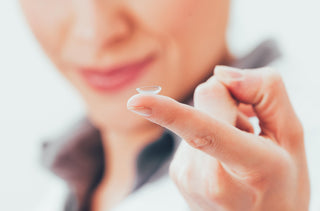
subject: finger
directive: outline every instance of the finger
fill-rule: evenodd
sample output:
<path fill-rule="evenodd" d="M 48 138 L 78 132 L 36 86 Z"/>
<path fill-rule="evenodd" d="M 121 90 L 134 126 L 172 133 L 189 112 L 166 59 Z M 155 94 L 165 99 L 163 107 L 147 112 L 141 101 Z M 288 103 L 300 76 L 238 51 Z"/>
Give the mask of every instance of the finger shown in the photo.
<path fill-rule="evenodd" d="M 268 143 L 270 142 L 261 141 L 263 137 L 257 137 L 251 134 L 241 131 L 230 125 L 215 119 L 200 111 L 194 108 L 180 103 L 168 97 L 157 95 L 146 95 L 138 94 L 129 99 L 127 106 L 129 110 L 139 114 L 151 121 L 169 129 L 181 137 L 192 146 L 214 157 L 232 168 L 236 168 L 241 169 L 246 168 L 257 168 L 264 162 L 265 158 L 270 156 L 271 147 L 274 147 Z"/>
<path fill-rule="evenodd" d="M 220 82 L 213 76 L 209 80 L 204 83 L 200 84 L 196 89 L 194 93 L 194 104 L 196 108 L 219 120 L 227 122 L 237 127 L 238 128 L 247 132 L 253 133 L 254 130 L 247 116 L 253 116 L 254 113 L 251 105 L 247 105 L 243 104 L 238 105 L 238 104 L 231 95 L 228 89 Z M 237 110 L 243 110 L 246 114 L 246 115 L 239 111 Z"/>
<path fill-rule="evenodd" d="M 234 97 L 241 102 L 252 105 L 255 112 L 260 122 L 260 126 L 263 134 L 284 144 L 288 144 L 288 141 L 298 140 L 302 140 L 302 127 L 300 122 L 297 117 L 291 104 L 280 75 L 277 72 L 270 68 L 262 68 L 257 71 L 241 70 L 222 66 L 218 66 L 215 71 L 217 79 L 226 85 Z"/>
<path fill-rule="evenodd" d="M 249 191 L 247 186 L 236 178 L 233 173 L 230 174 L 221 164 L 220 162 L 204 153 L 189 146 L 186 142 L 182 142 L 180 145 L 170 166 L 170 176 L 177 185 L 182 194 L 186 198 L 193 198 L 188 202 L 197 202 L 193 204 L 188 204 L 192 206 L 192 207 L 202 205 L 196 210 L 219 210 L 223 208 L 226 210 L 234 210 L 248 208 L 252 202 L 253 197 L 250 197 L 253 193 Z"/>
<path fill-rule="evenodd" d="M 247 116 L 241 112 L 239 110 L 236 123 L 236 127 L 240 129 L 241 130 L 251 133 L 254 133 L 254 129 Z"/>
<path fill-rule="evenodd" d="M 201 84 L 195 89 L 194 96 L 194 104 L 195 108 L 204 112 L 218 120 L 226 122 L 235 125 L 236 123 L 237 115 L 238 111 L 237 107 L 237 103 L 230 94 L 227 88 L 220 82 L 215 79 L 215 77 L 211 77 L 207 82 Z"/>
<path fill-rule="evenodd" d="M 240 111 L 248 117 L 252 117 L 256 116 L 254 109 L 253 111 L 252 105 L 247 104 L 239 103 L 238 108 Z"/>

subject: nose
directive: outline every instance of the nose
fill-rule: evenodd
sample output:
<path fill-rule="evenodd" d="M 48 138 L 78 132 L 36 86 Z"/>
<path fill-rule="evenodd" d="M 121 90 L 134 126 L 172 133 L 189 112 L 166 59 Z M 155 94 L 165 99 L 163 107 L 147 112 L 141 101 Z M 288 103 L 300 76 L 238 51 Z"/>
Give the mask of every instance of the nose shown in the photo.
<path fill-rule="evenodd" d="M 73 23 L 71 29 L 71 39 L 78 44 L 83 45 L 99 48 L 103 47 L 107 47 L 120 42 L 126 39 L 130 36 L 131 31 L 131 27 L 129 19 L 126 16 L 124 5 L 120 3 L 122 1 L 113 1 L 109 0 L 105 1 L 87 0 L 83 0 L 79 1 L 77 0 L 74 4 L 74 14 Z"/>

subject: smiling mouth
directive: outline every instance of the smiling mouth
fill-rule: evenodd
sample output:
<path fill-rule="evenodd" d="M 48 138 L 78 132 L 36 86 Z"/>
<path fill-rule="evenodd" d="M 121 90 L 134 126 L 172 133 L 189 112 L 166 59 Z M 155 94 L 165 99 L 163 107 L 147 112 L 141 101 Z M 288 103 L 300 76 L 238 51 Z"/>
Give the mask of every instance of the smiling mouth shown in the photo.
<path fill-rule="evenodd" d="M 118 66 L 120 67 L 104 68 L 90 68 L 80 69 L 80 73 L 85 82 L 93 89 L 102 92 L 115 92 L 120 90 L 124 88 L 132 83 L 136 80 L 141 77 L 147 68 L 155 59 L 155 55 L 153 54 L 143 59 L 143 60 L 126 65 Z"/>

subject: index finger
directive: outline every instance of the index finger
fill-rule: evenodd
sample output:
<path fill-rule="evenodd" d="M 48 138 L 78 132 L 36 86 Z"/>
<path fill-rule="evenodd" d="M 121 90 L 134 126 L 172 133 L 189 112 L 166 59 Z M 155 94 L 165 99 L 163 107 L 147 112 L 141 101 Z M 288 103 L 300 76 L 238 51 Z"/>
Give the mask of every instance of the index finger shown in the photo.
<path fill-rule="evenodd" d="M 192 107 L 178 102 L 168 97 L 157 95 L 145 95 L 139 94 L 130 98 L 127 105 L 128 109 L 141 115 L 147 119 L 164 127 L 172 131 L 184 139 L 189 144 L 193 147 L 198 149 L 214 157 L 228 166 L 239 170 L 257 168 L 261 167 L 261 163 L 264 162 L 266 157 L 270 157 L 271 148 L 272 146 L 271 142 L 261 141 L 262 138 L 242 131 L 228 124 L 215 119 L 200 111 Z"/>

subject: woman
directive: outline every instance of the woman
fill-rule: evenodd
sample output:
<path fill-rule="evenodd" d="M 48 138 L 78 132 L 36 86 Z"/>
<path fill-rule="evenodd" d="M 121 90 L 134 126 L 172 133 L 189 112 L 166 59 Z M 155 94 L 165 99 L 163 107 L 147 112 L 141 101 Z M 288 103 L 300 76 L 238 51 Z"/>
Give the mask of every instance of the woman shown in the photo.
<path fill-rule="evenodd" d="M 217 0 L 135 1 L 59 1 L 21 0 L 21 4 L 32 30 L 46 53 L 59 70 L 79 91 L 87 105 L 89 123 L 82 124 L 67 142 L 52 143 L 46 146 L 46 151 L 57 147 L 55 159 L 50 164 L 55 173 L 67 180 L 71 191 L 66 210 L 107 210 L 118 204 L 128 195 L 156 177 L 174 150 L 175 138 L 171 130 L 184 139 L 175 155 L 170 167 L 170 174 L 191 210 L 307 210 L 309 199 L 309 183 L 304 148 L 302 127 L 291 106 L 280 76 L 269 68 L 263 68 L 258 71 L 246 71 L 218 66 L 213 77 L 212 68 L 219 64 L 238 66 L 243 63 L 246 68 L 266 65 L 260 60 L 266 54 L 254 53 L 260 57 L 247 60 L 236 61 L 228 50 L 226 36 L 230 2 Z M 135 92 L 136 87 L 158 85 L 163 87 L 162 95 L 136 95 L 130 98 Z M 255 115 L 260 119 L 261 135 L 255 135 L 247 117 L 251 115 Z M 193 91 L 194 108 L 181 103 L 192 104 Z"/>

